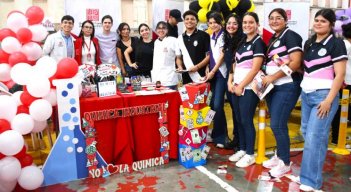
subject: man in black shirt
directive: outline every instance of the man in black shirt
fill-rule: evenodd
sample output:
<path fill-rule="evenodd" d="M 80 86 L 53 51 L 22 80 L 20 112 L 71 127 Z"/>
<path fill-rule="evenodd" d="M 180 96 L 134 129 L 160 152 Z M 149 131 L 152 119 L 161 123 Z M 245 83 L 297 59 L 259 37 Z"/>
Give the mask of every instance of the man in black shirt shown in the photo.
<path fill-rule="evenodd" d="M 168 33 L 167 36 L 171 36 L 177 38 L 178 36 L 178 29 L 177 25 L 178 23 L 183 21 L 183 19 L 181 17 L 181 12 L 177 9 L 172 9 L 169 14 L 169 18 L 167 22 Z"/>
<path fill-rule="evenodd" d="M 178 37 L 180 47 L 182 55 L 183 69 L 186 69 L 190 72 L 182 74 L 183 84 L 191 82 L 196 82 L 200 81 L 200 77 L 204 77 L 206 75 L 205 72 L 206 67 L 209 62 L 209 53 L 208 55 L 210 44 L 210 36 L 205 32 L 197 29 L 198 19 L 197 13 L 191 10 L 187 10 L 183 15 L 184 20 L 184 24 L 186 29 L 184 33 Z"/>

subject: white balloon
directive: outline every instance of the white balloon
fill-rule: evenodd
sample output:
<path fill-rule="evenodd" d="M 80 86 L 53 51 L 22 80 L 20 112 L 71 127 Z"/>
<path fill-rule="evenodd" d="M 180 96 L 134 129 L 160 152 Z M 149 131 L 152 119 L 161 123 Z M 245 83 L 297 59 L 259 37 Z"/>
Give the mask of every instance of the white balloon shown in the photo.
<path fill-rule="evenodd" d="M 1 181 L 0 179 L 0 191 L 3 192 L 12 192 L 14 189 L 17 183 L 17 180 L 11 181 L 9 182 L 5 181 Z"/>
<path fill-rule="evenodd" d="M 17 103 L 14 98 L 10 97 L 12 96 L 4 95 L 0 95 L 0 119 L 5 119 L 10 122 L 15 116 L 17 112 Z"/>
<path fill-rule="evenodd" d="M 28 166 L 23 168 L 19 177 L 18 180 L 19 185 L 23 188 L 27 190 L 33 190 L 39 187 L 40 187 L 43 182 L 44 178 L 44 175 L 42 171 L 38 167 L 31 165 L 33 166 Z"/>
<path fill-rule="evenodd" d="M 24 113 L 19 113 L 21 114 L 18 114 L 12 119 L 11 124 L 11 128 L 16 131 L 17 131 L 23 135 L 25 135 L 29 133 L 33 130 L 34 126 L 34 122 L 33 118 L 29 115 Z"/>
<path fill-rule="evenodd" d="M 29 110 L 30 114 L 34 120 L 39 121 L 44 121 L 51 117 L 52 111 L 52 107 L 50 103 L 46 100 L 42 99 L 37 99 L 39 100 L 36 100 L 30 105 Z"/>
<path fill-rule="evenodd" d="M 47 30 L 46 29 L 43 25 L 39 24 L 34 24 L 36 25 L 32 25 L 28 27 L 29 31 L 30 29 L 32 33 L 32 41 L 40 42 L 44 40 L 48 34 Z"/>
<path fill-rule="evenodd" d="M 12 181 L 16 181 L 20 175 L 21 171 L 21 165 L 17 158 L 10 156 L 6 157 L 4 157 L 4 158 L 0 160 L 0 180 L 8 182 Z"/>
<path fill-rule="evenodd" d="M 5 63 L 1 63 L 0 66 L 0 81 L 5 81 L 3 82 L 11 80 L 10 72 L 11 68 L 11 66 L 10 65 Z"/>
<path fill-rule="evenodd" d="M 38 59 L 42 56 L 42 48 L 38 44 L 33 42 L 29 42 L 22 46 L 21 51 L 23 53 L 26 55 L 28 60 L 30 61 L 34 61 Z"/>
<path fill-rule="evenodd" d="M 56 72 L 57 68 L 57 62 L 52 58 L 48 56 L 43 56 L 37 61 L 35 66 L 34 67 L 35 73 L 42 75 L 49 78 L 53 76 Z"/>
<path fill-rule="evenodd" d="M 47 100 L 52 106 L 56 106 L 57 104 L 57 98 L 56 89 L 51 89 L 48 95 L 44 96 L 43 99 Z"/>
<path fill-rule="evenodd" d="M 7 19 L 7 27 L 11 29 L 13 32 L 17 33 L 17 31 L 21 28 L 27 28 L 28 26 L 28 20 L 25 15 L 22 14 L 17 12 L 13 12 L 15 13 L 10 14 Z"/>
<path fill-rule="evenodd" d="M 33 133 L 37 133 L 42 131 L 46 128 L 48 124 L 47 125 L 47 121 L 34 121 L 34 127 L 32 131 Z"/>
<path fill-rule="evenodd" d="M 50 93 L 50 82 L 48 79 L 48 78 L 41 76 L 37 75 L 35 76 L 34 76 L 30 79 L 29 80 L 27 85 L 27 89 L 30 94 L 35 97 L 43 97 Z"/>
<path fill-rule="evenodd" d="M 15 99 L 15 100 L 17 104 L 17 106 L 22 105 L 23 105 L 23 104 L 20 99 L 20 97 L 23 92 L 24 91 L 16 91 L 16 92 L 12 94 L 12 98 Z"/>
<path fill-rule="evenodd" d="M 1 47 L 6 53 L 10 54 L 21 50 L 21 45 L 19 41 L 15 38 L 11 36 L 9 37 L 7 37 L 3 39 L 1 43 Z"/>
<path fill-rule="evenodd" d="M 14 82 L 21 85 L 27 85 L 29 81 L 34 75 L 33 76 L 33 71 L 32 66 L 26 63 L 19 63 L 12 67 L 12 68 L 10 72 L 11 77 Z"/>
<path fill-rule="evenodd" d="M 22 135 L 18 132 L 14 130 L 10 130 L 6 131 L 1 134 L 0 135 L 0 152 L 7 156 L 11 156 L 16 154 L 22 150 L 24 144 L 24 140 Z"/>

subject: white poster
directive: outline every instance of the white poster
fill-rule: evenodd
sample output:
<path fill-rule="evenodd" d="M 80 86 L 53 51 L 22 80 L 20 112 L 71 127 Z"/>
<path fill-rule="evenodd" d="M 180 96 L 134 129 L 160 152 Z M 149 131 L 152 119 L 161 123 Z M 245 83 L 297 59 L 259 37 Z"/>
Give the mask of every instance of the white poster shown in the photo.
<path fill-rule="evenodd" d="M 102 32 L 102 28 L 101 21 L 102 17 L 106 15 L 110 15 L 113 19 L 113 23 L 112 31 L 116 31 L 118 26 L 121 21 L 121 0 L 65 0 L 65 14 L 70 15 L 75 19 L 74 27 L 72 31 L 74 34 L 79 35 L 80 29 L 81 29 L 81 25 L 85 20 L 89 20 L 93 21 L 95 28 L 95 33 L 99 33 Z"/>
<path fill-rule="evenodd" d="M 178 9 L 181 13 L 183 16 L 184 10 L 184 1 L 182 0 L 154 0 L 152 1 L 153 11 L 153 30 L 155 30 L 155 28 L 158 22 L 161 21 L 167 21 L 169 17 L 169 14 L 170 10 L 174 9 Z M 184 32 L 183 29 L 183 22 L 179 22 L 177 26 L 178 26 L 178 34 L 182 34 Z"/>
<path fill-rule="evenodd" d="M 290 29 L 296 32 L 301 36 L 303 40 L 303 44 L 308 38 L 309 32 L 310 4 L 307 2 L 288 2 L 280 3 L 274 2 L 276 3 L 264 3 L 264 19 L 263 34 L 263 38 L 265 42 L 268 42 L 269 38 L 274 34 L 274 31 L 269 27 L 269 23 L 268 16 L 271 11 L 272 10 L 276 8 L 281 8 L 285 10 L 287 14 L 288 18 L 288 25 Z"/>

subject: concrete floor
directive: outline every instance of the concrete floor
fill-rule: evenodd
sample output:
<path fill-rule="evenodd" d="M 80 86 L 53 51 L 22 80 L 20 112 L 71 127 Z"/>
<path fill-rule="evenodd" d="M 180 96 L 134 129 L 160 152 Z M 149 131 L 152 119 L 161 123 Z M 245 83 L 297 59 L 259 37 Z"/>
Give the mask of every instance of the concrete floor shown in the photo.
<path fill-rule="evenodd" d="M 212 147 L 207 160 L 207 164 L 198 168 L 186 169 L 175 160 L 172 161 L 168 164 L 157 167 L 154 167 L 131 173 L 115 174 L 105 178 L 79 180 L 40 188 L 34 191 L 63 192 L 80 191 L 84 192 L 107 191 L 141 191 L 145 192 L 158 191 L 167 191 L 171 192 L 176 191 L 207 191 L 211 192 L 218 191 L 258 191 L 262 192 L 277 191 L 289 191 L 289 186 L 291 191 L 300 191 L 292 188 L 294 184 L 290 179 L 283 177 L 278 181 L 272 182 L 262 181 L 258 180 L 258 176 L 269 171 L 260 165 L 253 165 L 246 168 L 238 168 L 232 163 L 227 160 L 234 151 L 215 148 L 212 144 L 208 144 Z M 351 191 L 351 155 L 343 156 L 334 154 L 329 150 L 323 172 L 324 182 L 323 187 L 323 191 Z M 300 166 L 302 155 L 301 148 L 303 148 L 303 141 L 299 130 L 300 124 L 300 110 L 294 110 L 289 121 L 289 133 L 291 140 L 291 144 L 292 175 L 298 176 L 300 171 Z M 267 152 L 271 154 L 275 147 L 275 139 L 269 127 L 269 122 L 267 118 L 266 141 Z M 228 103 L 225 107 L 228 125 L 228 132 L 230 137 L 232 137 L 232 121 Z M 46 148 L 45 151 L 41 150 L 39 154 L 35 159 L 38 165 L 45 161 L 47 154 L 50 149 Z M 216 174 L 219 165 L 228 165 L 227 174 Z M 17 187 L 14 191 L 24 191 Z M 257 126 L 257 118 L 254 118 L 255 124 Z M 347 132 L 350 136 L 350 125 Z M 349 145 L 351 141 L 348 141 Z"/>

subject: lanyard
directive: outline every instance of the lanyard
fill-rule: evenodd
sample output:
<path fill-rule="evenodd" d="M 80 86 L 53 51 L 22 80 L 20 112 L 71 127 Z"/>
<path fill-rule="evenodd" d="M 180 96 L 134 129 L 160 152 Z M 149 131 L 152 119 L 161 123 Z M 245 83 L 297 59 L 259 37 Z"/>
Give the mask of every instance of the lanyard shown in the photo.
<path fill-rule="evenodd" d="M 88 50 L 88 54 L 89 52 L 90 54 L 91 44 L 92 41 L 90 39 L 89 47 L 85 41 L 84 40 L 84 44 Z"/>

